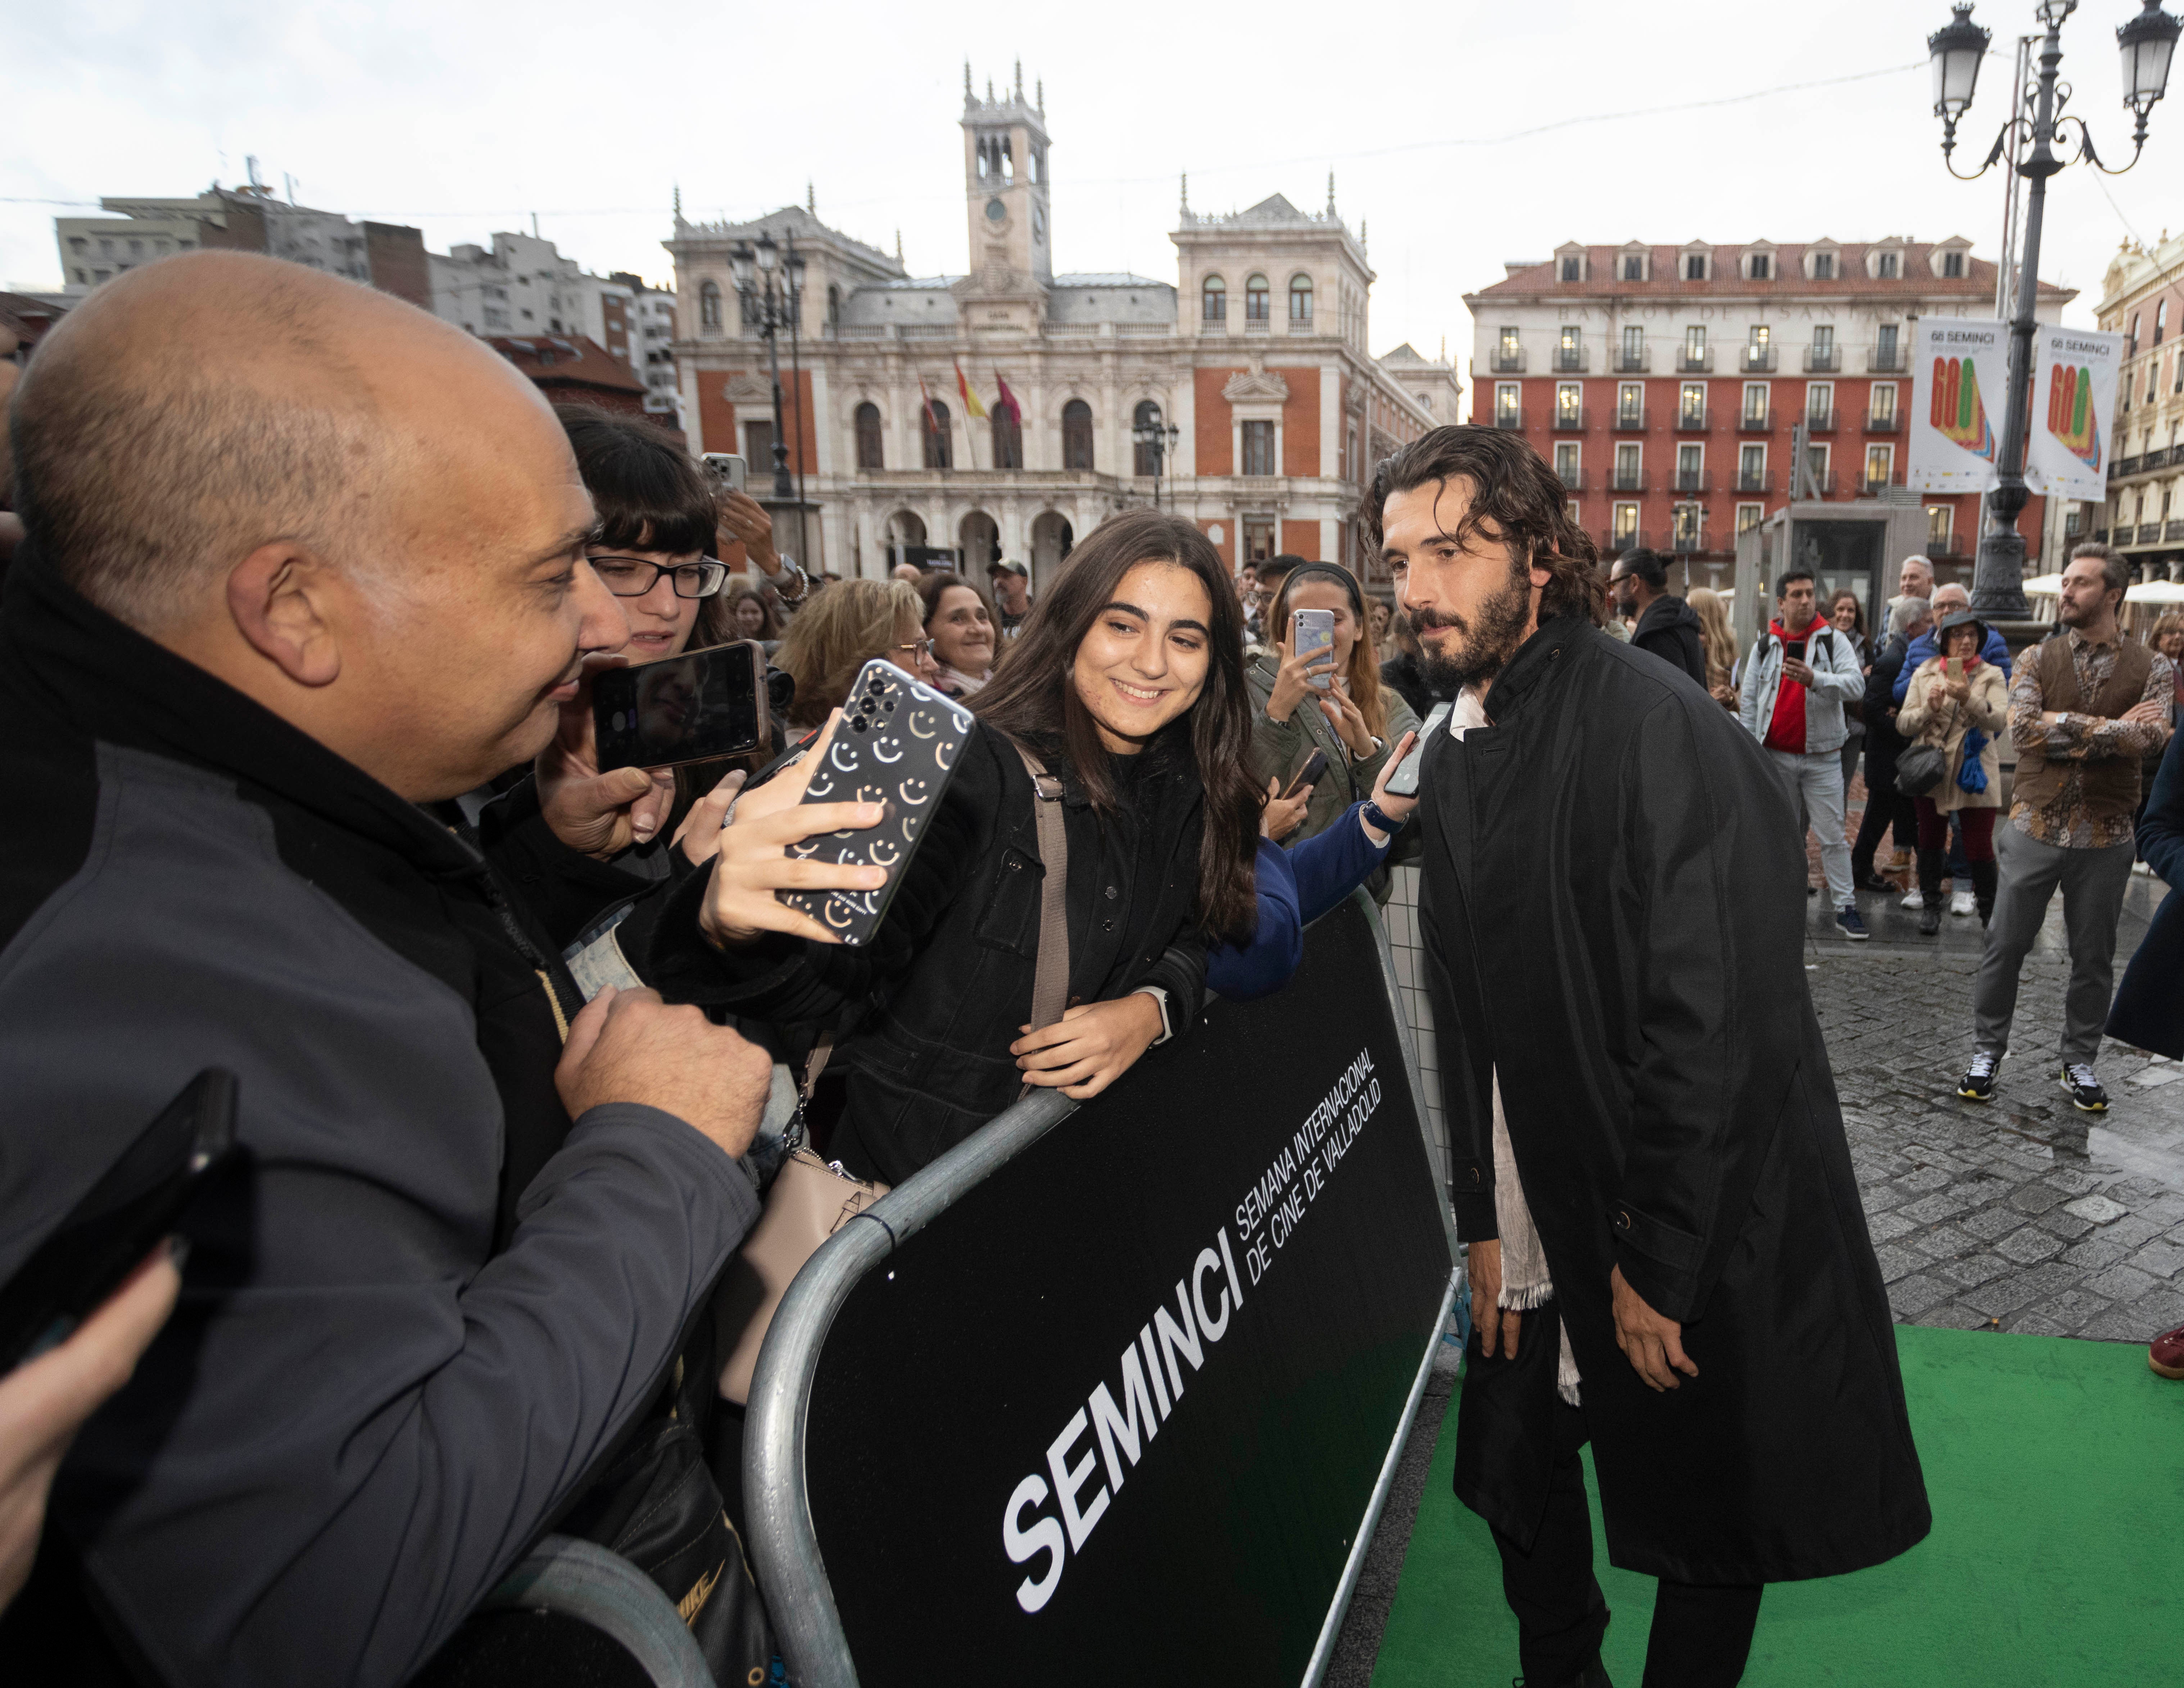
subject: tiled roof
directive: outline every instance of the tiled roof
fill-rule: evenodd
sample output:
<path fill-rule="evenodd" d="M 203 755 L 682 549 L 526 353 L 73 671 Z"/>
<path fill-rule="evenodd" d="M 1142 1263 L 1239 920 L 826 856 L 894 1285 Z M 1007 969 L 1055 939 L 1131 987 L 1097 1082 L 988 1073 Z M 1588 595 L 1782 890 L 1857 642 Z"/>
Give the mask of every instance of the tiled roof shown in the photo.
<path fill-rule="evenodd" d="M 486 336 L 487 341 L 532 380 L 542 385 L 568 385 L 637 393 L 644 393 L 644 384 L 627 368 L 591 340 L 580 335 Z"/>
<path fill-rule="evenodd" d="M 1670 298 L 1748 297 L 1814 292 L 1917 298 L 1954 294 L 1992 301 L 1996 290 L 1995 265 L 1968 254 L 1964 277 L 1943 278 L 1931 273 L 1930 255 L 1944 242 L 1912 242 L 1771 243 L 1702 246 L 1714 259 L 1714 279 L 1698 282 L 1682 279 L 1681 257 L 1691 248 L 1682 245 L 1648 245 L 1650 281 L 1621 281 L 1619 259 L 1635 248 L 1628 245 L 1586 245 L 1587 279 L 1580 282 L 1560 282 L 1558 259 L 1541 261 L 1463 297 L 1487 300 L 1517 299 L 1565 294 Z M 1865 273 L 1866 255 L 1876 248 L 1902 253 L 1901 275 L 1894 279 L 1875 279 Z M 1814 281 L 1802 275 L 1803 258 L 1814 247 L 1837 253 L 1836 278 Z M 1769 281 L 1748 280 L 1741 275 L 1741 257 L 1752 249 L 1771 253 L 1776 276 Z M 2075 297 L 2075 290 L 2042 281 L 2041 298 L 2059 303 Z"/>
<path fill-rule="evenodd" d="M 1052 279 L 1052 286 L 1056 288 L 1134 287 L 1172 287 L 1174 284 L 1142 276 L 1127 271 L 1057 274 Z"/>

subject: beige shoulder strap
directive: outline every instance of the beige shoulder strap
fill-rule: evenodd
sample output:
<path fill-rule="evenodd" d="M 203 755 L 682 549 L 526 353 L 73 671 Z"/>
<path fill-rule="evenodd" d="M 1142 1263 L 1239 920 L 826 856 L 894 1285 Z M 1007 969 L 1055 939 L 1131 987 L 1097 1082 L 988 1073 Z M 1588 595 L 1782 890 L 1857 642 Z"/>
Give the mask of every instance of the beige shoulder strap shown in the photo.
<path fill-rule="evenodd" d="M 1059 1021 L 1067 1006 L 1070 955 L 1066 905 L 1067 854 L 1062 807 L 1062 784 L 1031 751 L 1019 743 L 1016 747 L 1033 782 L 1037 844 L 1043 870 L 1039 933 L 1030 1024 L 1035 1030 Z"/>

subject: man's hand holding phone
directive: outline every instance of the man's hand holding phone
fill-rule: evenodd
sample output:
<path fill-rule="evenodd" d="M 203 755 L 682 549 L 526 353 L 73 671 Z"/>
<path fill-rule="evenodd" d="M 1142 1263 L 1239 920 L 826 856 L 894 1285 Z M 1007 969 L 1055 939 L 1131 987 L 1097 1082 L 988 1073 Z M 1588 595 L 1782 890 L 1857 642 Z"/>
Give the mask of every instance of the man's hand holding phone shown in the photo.
<path fill-rule="evenodd" d="M 717 948 L 748 946 L 767 931 L 833 944 L 842 939 L 819 921 L 779 901 L 774 893 L 783 890 L 864 892 L 878 889 L 887 883 L 886 869 L 792 858 L 788 848 L 822 833 L 872 827 L 883 819 L 883 805 L 874 802 L 803 803 L 804 794 L 815 772 L 824 766 L 835 733 L 841 730 L 843 712 L 837 709 L 802 760 L 755 790 L 736 799 L 733 822 L 721 831 L 712 877 L 699 920 L 702 932 Z"/>
<path fill-rule="evenodd" d="M 536 760 L 534 772 L 542 814 L 557 838 L 577 852 L 606 861 L 634 845 L 649 842 L 664 823 L 675 799 L 671 772 L 630 767 L 599 772 L 591 692 L 591 678 L 603 669 L 625 666 L 619 655 L 586 657 L 583 677 L 572 700 L 561 705 L 555 738 Z"/>
<path fill-rule="evenodd" d="M 1782 668 L 1782 674 L 1784 677 L 1809 689 L 1814 682 L 1815 674 L 1811 666 L 1802 660 L 1786 656 Z"/>

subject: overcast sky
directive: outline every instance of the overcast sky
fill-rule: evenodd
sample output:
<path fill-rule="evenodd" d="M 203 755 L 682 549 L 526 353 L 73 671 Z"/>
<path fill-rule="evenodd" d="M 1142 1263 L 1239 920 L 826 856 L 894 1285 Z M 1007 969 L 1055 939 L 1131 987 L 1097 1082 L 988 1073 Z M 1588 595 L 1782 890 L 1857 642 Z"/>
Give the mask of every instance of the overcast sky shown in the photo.
<path fill-rule="evenodd" d="M 302 203 L 420 226 L 434 250 L 530 223 L 589 268 L 666 278 L 673 189 L 691 218 L 749 217 L 814 192 L 824 221 L 891 252 L 898 228 L 913 274 L 960 273 L 967 265 L 960 116 L 966 54 L 978 82 L 1043 79 L 1052 151 L 1056 268 L 1134 270 L 1173 282 L 1178 176 L 1187 170 L 1194 209 L 1226 211 L 1280 191 L 1306 210 L 1323 206 L 1331 169 L 1343 217 L 1369 226 L 1374 352 L 1403 342 L 1468 357 L 1471 326 L 1460 297 L 1560 243 L 1970 236 L 1990 259 L 1999 244 L 2001 181 L 1957 183 L 1943 173 L 1923 36 L 1948 19 L 1945 0 L 1628 3 L 1018 8 L 940 3 L 743 6 L 398 0 L 279 8 L 224 0 L 74 0 L 12 15 L 0 159 L 0 276 L 9 287 L 58 286 L 52 219 L 109 194 L 183 195 L 243 179 L 248 153 L 277 190 L 289 175 Z M 2155 113 L 2146 163 L 2115 181 L 2074 167 L 2051 184 L 2043 273 L 2084 292 L 2069 320 L 2083 323 L 2120 238 L 2184 225 L 2184 81 Z M 2137 0 L 2088 0 L 2064 30 L 2065 71 L 2109 161 L 2129 157 L 2113 32 Z M 1997 37 L 1958 156 L 1975 164 L 2008 111 L 2009 42 L 2032 25 L 2030 0 L 1977 11 Z"/>

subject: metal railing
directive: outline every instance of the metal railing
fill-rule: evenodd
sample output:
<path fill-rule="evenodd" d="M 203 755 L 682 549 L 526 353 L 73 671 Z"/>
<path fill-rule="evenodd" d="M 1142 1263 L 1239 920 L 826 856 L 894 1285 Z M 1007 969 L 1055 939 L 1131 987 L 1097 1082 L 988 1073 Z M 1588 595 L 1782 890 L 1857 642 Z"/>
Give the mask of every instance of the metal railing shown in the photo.
<path fill-rule="evenodd" d="M 1558 373 L 1582 373 L 1589 370 L 1589 353 L 1585 347 L 1580 344 L 1574 347 L 1558 345 L 1553 351 L 1553 371 Z"/>
<path fill-rule="evenodd" d="M 1704 493 L 1712 492 L 1711 473 L 1702 471 L 1687 471 L 1679 469 L 1674 475 L 1673 486 L 1674 491 L 1682 493 Z"/>
<path fill-rule="evenodd" d="M 2164 543 L 2175 543 L 2184 539 L 2184 520 L 2172 518 L 2164 521 Z"/>
<path fill-rule="evenodd" d="M 1652 366 L 1650 348 L 1642 348 L 1634 352 L 1626 348 L 1618 350 L 1613 358 L 1613 371 L 1618 374 L 1640 374 L 1650 372 Z"/>
<path fill-rule="evenodd" d="M 1895 482 L 1892 472 L 1880 475 L 1861 474 L 1854 484 L 1854 493 L 1860 497 L 1875 497 Z"/>
<path fill-rule="evenodd" d="M 1834 432 L 1837 426 L 1837 412 L 1832 407 L 1819 411 L 1807 411 L 1805 420 L 1808 432 L 1814 433 Z"/>
<path fill-rule="evenodd" d="M 1837 372 L 1841 368 L 1839 351 L 1831 345 L 1825 348 L 1808 346 L 1803 355 L 1803 370 L 1809 374 Z"/>
<path fill-rule="evenodd" d="M 1585 411 L 1582 405 L 1571 409 L 1557 404 L 1553 410 L 1551 426 L 1552 431 L 1563 432 L 1582 432 L 1585 426 Z"/>
<path fill-rule="evenodd" d="M 1585 490 L 1585 479 L 1582 467 L 1566 470 L 1557 468 L 1557 474 L 1562 486 L 1568 491 L 1579 492 Z"/>
<path fill-rule="evenodd" d="M 1601 544 L 1603 553 L 1613 555 L 1631 549 L 1651 549 L 1649 537 L 1646 531 L 1634 528 L 1626 532 L 1619 532 L 1612 526 L 1602 531 Z"/>
<path fill-rule="evenodd" d="M 2137 456 L 2118 458 L 2113 460 L 2110 476 L 2113 481 L 2126 478 L 2139 472 L 2141 459 Z"/>
<path fill-rule="evenodd" d="M 1869 409 L 1865 414 L 1863 426 L 1864 432 L 1870 433 L 1892 433 L 1902 431 L 1902 412 L 1898 410 L 1880 413 Z"/>
<path fill-rule="evenodd" d="M 1527 353 L 1524 348 L 1498 347 L 1489 355 L 1490 372 L 1497 375 L 1525 373 L 1527 369 Z"/>
<path fill-rule="evenodd" d="M 1679 373 L 1710 373 L 1714 366 L 1713 348 L 1710 346 L 1694 351 L 1687 346 L 1680 349 L 1677 355 L 1677 370 Z"/>
<path fill-rule="evenodd" d="M 1611 472 L 1607 482 L 1607 490 L 1618 493 L 1641 494 L 1649 489 L 1648 478 L 1642 471 L 1627 472 L 1617 471 Z"/>
<path fill-rule="evenodd" d="M 1645 410 L 1641 407 L 1635 412 L 1618 408 L 1613 426 L 1615 432 L 1644 432 L 1646 426 Z"/>
<path fill-rule="evenodd" d="M 1966 554 L 1963 538 L 1953 531 L 1938 537 L 1930 533 L 1926 543 L 1926 554 L 1930 557 L 1960 557 Z"/>
<path fill-rule="evenodd" d="M 812 1256 L 783 1295 L 757 1359 L 746 1416 L 744 1473 L 752 1560 L 791 1678 L 806 1688 L 852 1688 L 859 1678 L 818 1540 L 807 1481 L 808 1411 L 825 1337 L 857 1283 L 980 1184 L 1062 1123 L 1079 1106 L 1055 1089 L 1037 1089 L 844 1224 Z M 1305 1678 L 1308 1685 L 1322 1679 L 1392 1483 L 1460 1280 L 1460 1267 L 1451 1270 L 1435 1327 L 1337 1587 Z M 1384 923 L 1362 889 L 1351 894 L 1370 920 L 1412 1106 L 1423 1134 L 1431 1131 L 1417 1049 Z M 1441 1216 L 1452 1254 L 1457 1245 L 1446 1211 Z M 1440 1164 L 1429 1134 L 1428 1164 Z"/>
<path fill-rule="evenodd" d="M 1774 487 L 1774 476 L 1765 471 L 1740 471 L 1737 476 L 1736 490 L 1740 493 L 1772 493 Z"/>
<path fill-rule="evenodd" d="M 1741 349 L 1740 367 L 1742 373 L 1763 373 L 1774 371 L 1777 366 L 1778 352 L 1771 343 L 1762 345 L 1747 343 Z"/>
<path fill-rule="evenodd" d="M 1674 431 L 1683 432 L 1707 432 L 1708 425 L 1706 409 L 1702 406 L 1696 409 L 1680 406 Z"/>
<path fill-rule="evenodd" d="M 1707 549 L 1702 533 L 1677 533 L 1672 537 L 1671 549 L 1674 554 L 1686 556 L 1702 553 Z"/>
<path fill-rule="evenodd" d="M 1740 413 L 1737 429 L 1741 432 L 1771 432 L 1774 426 L 1772 409 L 1757 411 L 1747 409 Z"/>
<path fill-rule="evenodd" d="M 1867 373 L 1903 373 L 1908 367 L 1906 353 L 1903 346 L 1883 347 L 1876 343 L 1868 348 L 1865 362 Z"/>
<path fill-rule="evenodd" d="M 1521 409 L 1512 410 L 1497 409 L 1494 414 L 1492 426 L 1497 429 L 1507 431 L 1521 431 L 1523 423 Z"/>

